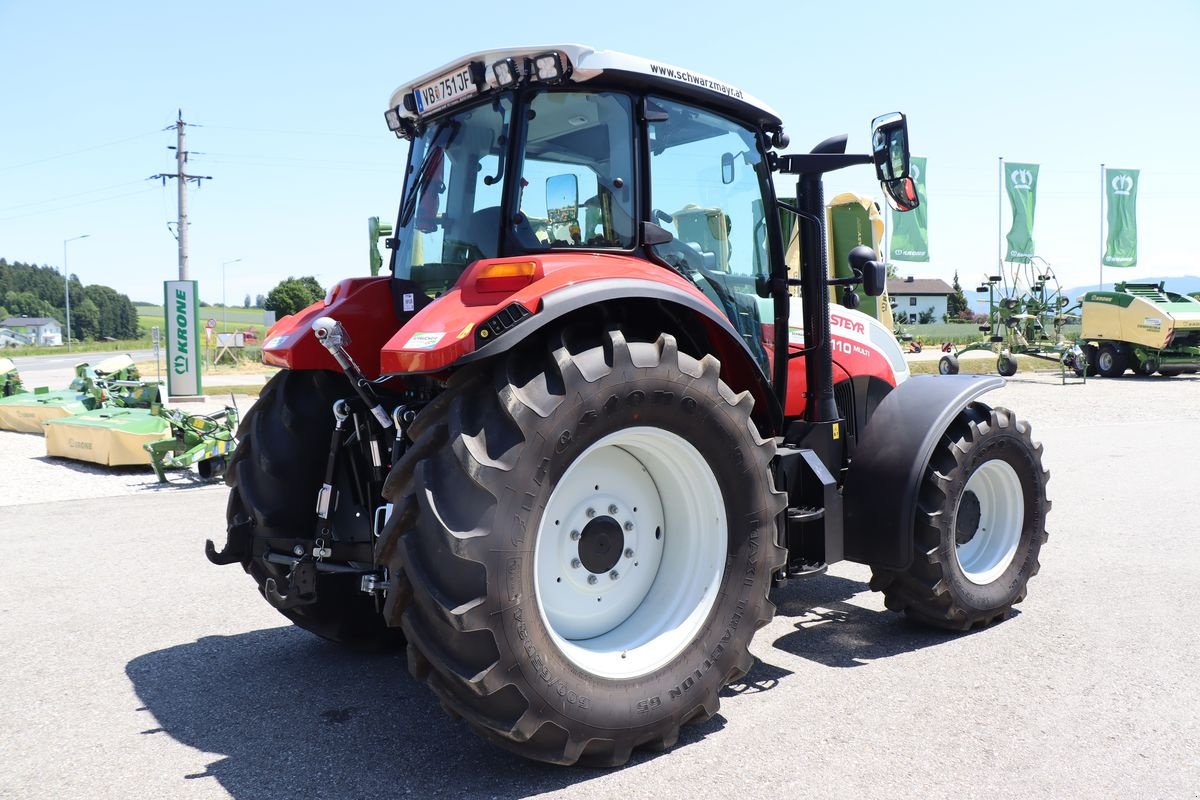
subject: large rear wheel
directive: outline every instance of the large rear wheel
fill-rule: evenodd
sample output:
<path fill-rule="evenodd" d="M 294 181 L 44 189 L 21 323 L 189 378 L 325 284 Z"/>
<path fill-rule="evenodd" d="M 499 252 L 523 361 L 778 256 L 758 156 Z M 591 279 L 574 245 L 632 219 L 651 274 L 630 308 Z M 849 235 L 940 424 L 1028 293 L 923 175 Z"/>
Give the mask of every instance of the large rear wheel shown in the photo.
<path fill-rule="evenodd" d="M 984 626 L 1009 617 L 1013 605 L 1025 599 L 1028 581 L 1039 571 L 1039 552 L 1046 539 L 1045 520 L 1051 504 L 1045 493 L 1048 476 L 1041 463 L 1042 448 L 1031 441 L 1029 424 L 1019 420 L 1008 410 L 975 403 L 964 410 L 946 432 L 930 460 L 919 494 L 912 562 L 907 570 L 873 569 L 871 588 L 884 593 L 887 608 L 905 612 L 909 617 L 937 627 L 960 630 Z"/>
<path fill-rule="evenodd" d="M 418 416 L 409 453 L 394 467 L 384 494 L 397 505 L 380 541 L 380 558 L 408 577 L 405 591 L 389 598 L 384 612 L 400 618 L 409 642 L 410 670 L 433 689 L 447 709 L 485 737 L 525 757 L 559 764 L 621 765 L 636 747 L 666 748 L 675 743 L 682 725 L 706 720 L 718 711 L 718 690 L 750 669 L 749 641 L 774 612 L 767 596 L 772 573 L 783 565 L 785 552 L 777 543 L 775 520 L 787 502 L 769 478 L 774 442 L 760 438 L 751 420 L 752 397 L 734 394 L 719 378 L 719 363 L 710 355 L 698 360 L 677 351 L 674 339 L 664 334 L 655 342 L 627 342 L 619 330 L 599 341 L 575 343 L 569 331 L 544 356 L 524 350 L 457 376 L 444 394 Z"/>
<path fill-rule="evenodd" d="M 315 531 L 317 491 L 321 485 L 333 429 L 332 404 L 348 394 L 349 385 L 342 374 L 325 371 L 283 370 L 270 380 L 257 401 L 243 419 L 238 432 L 239 442 L 225 478 L 231 489 L 226 510 L 229 527 L 250 525 L 250 537 L 260 551 L 264 545 L 282 553 L 290 553 L 297 540 L 311 539 Z M 316 602 L 279 610 L 293 623 L 321 637 L 357 648 L 371 649 L 402 641 L 400 632 L 387 627 L 372 598 L 360 591 L 358 574 L 319 574 L 315 581 Z M 241 563 L 263 592 L 269 578 L 285 588 L 290 567 L 265 560 L 261 555 L 248 553 Z M 366 541 L 370 541 L 370 514 L 361 516 Z"/>

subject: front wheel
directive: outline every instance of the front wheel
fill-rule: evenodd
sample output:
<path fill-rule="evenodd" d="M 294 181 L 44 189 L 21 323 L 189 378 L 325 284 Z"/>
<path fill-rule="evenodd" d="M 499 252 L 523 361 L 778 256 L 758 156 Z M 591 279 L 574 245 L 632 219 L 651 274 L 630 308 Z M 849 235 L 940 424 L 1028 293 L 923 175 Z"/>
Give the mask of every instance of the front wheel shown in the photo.
<path fill-rule="evenodd" d="M 1029 426 L 1007 410 L 973 402 L 950 426 L 927 466 L 919 496 L 921 500 L 914 526 L 914 550 L 911 565 L 903 571 L 874 568 L 871 588 L 884 593 L 886 606 L 927 624 L 948 629 L 963 630 L 984 626 L 1009 617 L 1013 605 L 1025 599 L 1028 580 L 1038 573 L 1040 548 L 1046 540 L 1045 519 L 1052 503 L 1046 498 L 1047 473 L 1041 463 L 1042 446 L 1033 444 Z"/>
<path fill-rule="evenodd" d="M 421 432 L 384 487 L 396 509 L 380 541 L 380 556 L 408 577 L 408 591 L 384 610 L 399 615 L 409 642 L 409 669 L 435 691 L 443 705 L 484 737 L 527 758 L 554 763 L 622 764 L 639 745 L 662 749 L 675 743 L 682 725 L 707 720 L 718 710 L 718 691 L 750 669 L 749 641 L 774 612 L 767 596 L 772 574 L 785 562 L 774 521 L 787 502 L 769 478 L 774 442 L 760 438 L 750 418 L 750 394 L 735 395 L 720 379 L 717 359 L 683 354 L 666 334 L 654 342 L 627 342 L 619 330 L 598 342 L 574 344 L 571 330 L 545 356 L 524 350 L 464 374 L 419 418 Z"/>

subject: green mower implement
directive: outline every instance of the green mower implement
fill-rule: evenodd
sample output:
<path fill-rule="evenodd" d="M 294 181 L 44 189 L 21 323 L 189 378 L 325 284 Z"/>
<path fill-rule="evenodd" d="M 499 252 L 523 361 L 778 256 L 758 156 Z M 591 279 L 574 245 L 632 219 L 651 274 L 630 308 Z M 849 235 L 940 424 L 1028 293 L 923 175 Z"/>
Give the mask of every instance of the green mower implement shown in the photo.
<path fill-rule="evenodd" d="M 75 376 L 67 390 L 53 391 L 40 387 L 32 391 L 0 399 L 0 429 L 29 433 L 44 433 L 44 426 L 51 421 L 109 408 L 148 408 L 159 401 L 160 395 L 159 383 L 139 380 L 139 374 L 130 356 L 122 355 L 107 359 L 93 367 L 85 363 L 77 364 Z"/>
<path fill-rule="evenodd" d="M 228 460 L 237 445 L 236 433 L 239 417 L 236 406 L 228 406 L 223 410 L 210 415 L 190 414 L 181 410 L 162 407 L 156 408 L 157 418 L 169 426 L 172 437 L 143 444 L 160 483 L 167 483 L 166 469 L 185 469 L 196 463 L 201 479 L 218 479 L 223 477 Z"/>
<path fill-rule="evenodd" d="M 1075 365 L 1076 372 L 1085 371 L 1107 377 L 1120 377 L 1128 368 L 1146 377 L 1157 373 L 1169 377 L 1200 370 L 1200 301 L 1189 296 L 1167 291 L 1162 283 L 1128 283 L 1116 283 L 1113 291 L 1090 291 L 1081 298 L 1083 325 L 1079 348 L 1084 358 L 1083 365 Z"/>
<path fill-rule="evenodd" d="M 13 395 L 25 392 L 20 376 L 16 367 L 12 360 L 7 358 L 0 358 L 0 397 L 9 397 Z"/>

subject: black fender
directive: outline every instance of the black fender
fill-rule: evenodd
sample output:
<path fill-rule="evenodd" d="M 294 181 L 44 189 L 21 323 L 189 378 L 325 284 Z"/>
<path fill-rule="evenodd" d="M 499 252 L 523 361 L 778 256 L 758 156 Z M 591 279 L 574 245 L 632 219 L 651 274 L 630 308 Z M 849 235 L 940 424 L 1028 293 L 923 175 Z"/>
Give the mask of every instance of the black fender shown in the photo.
<path fill-rule="evenodd" d="M 913 528 L 920 484 L 929 460 L 940 438 L 957 415 L 980 395 L 1005 385 L 1005 381 L 998 376 L 966 375 L 913 376 L 888 394 L 875 410 L 860 438 L 843 486 L 845 559 L 898 571 L 907 569 L 912 559 Z"/>
<path fill-rule="evenodd" d="M 736 346 L 730 349 L 739 354 L 739 373 L 751 376 L 750 385 L 732 386 L 735 390 L 749 390 L 755 398 L 756 406 L 765 410 L 774 431 L 782 429 L 782 411 L 759 362 L 748 345 L 728 319 L 698 294 L 692 294 L 670 285 L 632 278 L 607 278 L 577 283 L 547 294 L 542 298 L 540 310 L 483 346 L 457 360 L 454 367 L 487 359 L 510 350 L 552 323 L 589 306 L 638 299 L 668 302 L 706 318 L 725 334 Z"/>

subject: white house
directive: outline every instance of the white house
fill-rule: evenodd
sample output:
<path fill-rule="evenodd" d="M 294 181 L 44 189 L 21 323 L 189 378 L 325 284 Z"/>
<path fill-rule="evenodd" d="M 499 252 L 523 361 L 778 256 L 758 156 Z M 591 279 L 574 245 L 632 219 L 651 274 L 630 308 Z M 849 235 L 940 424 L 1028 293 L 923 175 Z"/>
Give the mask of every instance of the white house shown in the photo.
<path fill-rule="evenodd" d="M 931 311 L 931 321 L 941 322 L 947 311 L 948 297 L 954 293 L 953 288 L 941 279 L 916 278 L 910 276 L 902 278 L 892 278 L 887 280 L 887 293 L 895 305 L 893 313 L 898 322 L 916 323 L 921 315 Z"/>
<path fill-rule="evenodd" d="M 58 321 L 52 318 L 38 317 L 11 317 L 0 322 L 0 328 L 6 328 L 15 333 L 32 345 L 41 346 L 57 346 L 62 345 L 62 330 Z"/>

